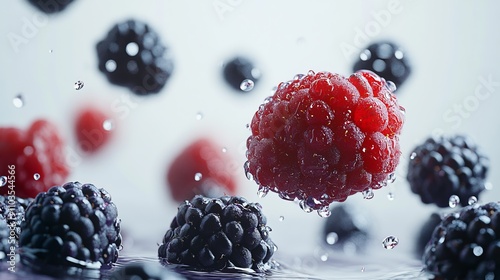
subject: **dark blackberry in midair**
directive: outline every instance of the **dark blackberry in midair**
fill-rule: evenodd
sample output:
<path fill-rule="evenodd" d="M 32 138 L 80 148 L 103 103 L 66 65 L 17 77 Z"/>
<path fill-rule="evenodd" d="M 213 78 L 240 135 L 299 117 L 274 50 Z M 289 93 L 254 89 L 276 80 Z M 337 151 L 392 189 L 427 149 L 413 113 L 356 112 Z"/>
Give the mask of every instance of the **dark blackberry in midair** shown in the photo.
<path fill-rule="evenodd" d="M 140 95 L 145 95 L 159 92 L 164 86 L 171 75 L 173 68 L 172 60 L 166 56 L 167 52 L 167 48 L 161 41 L 157 33 L 147 24 L 143 22 L 135 20 L 127 20 L 127 21 L 116 24 L 108 33 L 104 39 L 98 43 L 96 47 L 98 56 L 99 70 L 105 74 L 111 83 L 129 88 L 134 93 Z"/>
<path fill-rule="evenodd" d="M 17 249 L 19 237 L 21 232 L 21 224 L 23 219 L 25 215 L 25 211 L 28 205 L 33 199 L 25 199 L 14 196 L 0 196 L 0 260 L 3 260 L 10 251 L 11 245 Z M 11 231 L 14 231 L 13 236 L 11 239 Z"/>
<path fill-rule="evenodd" d="M 369 239 L 372 225 L 370 222 L 371 218 L 368 212 L 352 204 L 341 203 L 330 207 L 331 214 L 325 221 L 323 229 L 323 238 L 327 245 L 335 249 L 340 249 L 347 253 L 358 253 L 363 252 Z"/>
<path fill-rule="evenodd" d="M 500 276 L 500 204 L 497 202 L 492 202 L 482 205 L 475 205 L 464 207 L 458 212 L 452 213 L 443 218 L 442 222 L 435 228 L 430 241 L 426 247 L 423 256 L 423 263 L 426 270 L 441 279 L 498 279 Z"/>
<path fill-rule="evenodd" d="M 461 206 L 466 206 L 470 197 L 473 196 L 477 197 L 485 188 L 485 181 L 489 166 L 489 160 L 471 140 L 470 138 L 460 135 L 446 137 L 430 138 L 420 145 L 415 148 L 410 154 L 410 159 L 408 167 L 407 179 L 410 185 L 412 192 L 419 195 L 423 203 L 428 204 L 433 203 L 440 207 L 449 207 L 449 198 L 453 195 L 459 196 Z"/>
<path fill-rule="evenodd" d="M 223 70 L 223 75 L 227 83 L 233 88 L 238 91 L 243 92 L 250 91 L 260 78 L 261 74 L 259 69 L 255 67 L 253 63 L 249 59 L 242 57 L 238 56 L 229 61 L 225 63 Z M 246 84 L 246 80 L 251 84 Z"/>
<path fill-rule="evenodd" d="M 407 79 L 411 71 L 411 68 L 407 58 L 403 50 L 394 43 L 385 41 L 374 43 L 362 50 L 359 56 L 359 60 L 353 65 L 353 71 L 357 71 L 363 69 L 372 71 L 388 81 L 391 81 L 398 87 Z"/>
<path fill-rule="evenodd" d="M 28 0 L 30 3 L 41 11 L 47 14 L 51 14 L 60 12 L 66 9 L 68 5 L 69 5 L 75 1 L 73 0 Z"/>
<path fill-rule="evenodd" d="M 178 207 L 178 213 L 171 223 L 158 250 L 159 257 L 167 263 L 184 264 L 198 269 L 213 270 L 221 270 L 227 267 L 252 268 L 256 270 L 262 270 L 269 267 L 270 260 L 277 248 L 269 237 L 270 228 L 266 225 L 267 221 L 260 204 L 248 202 L 245 198 L 225 196 L 218 198 L 209 198 L 197 195 L 190 201 L 186 201 Z"/>
<path fill-rule="evenodd" d="M 81 266 L 94 268 L 103 265 L 109 265 L 116 262 L 122 241 L 120 230 L 120 223 L 116 206 L 112 201 L 110 195 L 105 189 L 97 187 L 91 184 L 83 184 L 76 182 L 70 182 L 60 186 L 51 187 L 47 192 L 39 193 L 26 211 L 25 220 L 21 226 L 22 231 L 19 242 L 21 249 L 21 260 L 27 262 L 35 261 L 42 264 L 55 265 Z"/>

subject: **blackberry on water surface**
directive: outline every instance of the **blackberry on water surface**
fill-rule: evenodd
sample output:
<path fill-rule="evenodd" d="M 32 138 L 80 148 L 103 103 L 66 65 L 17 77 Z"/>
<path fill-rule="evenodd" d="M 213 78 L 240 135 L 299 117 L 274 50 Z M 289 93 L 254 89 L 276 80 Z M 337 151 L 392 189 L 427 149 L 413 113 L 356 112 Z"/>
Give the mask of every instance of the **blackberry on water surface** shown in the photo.
<path fill-rule="evenodd" d="M 251 268 L 257 270 L 262 270 L 270 267 L 270 260 L 277 248 L 269 236 L 270 228 L 266 225 L 267 221 L 262 211 L 260 204 L 248 202 L 244 197 L 223 196 L 218 198 L 208 198 L 197 194 L 191 201 L 187 201 L 178 206 L 178 212 L 164 236 L 163 242 L 158 249 L 158 256 L 167 263 L 182 264 L 198 269 L 211 270 L 220 270 L 233 267 L 242 268 Z"/>
<path fill-rule="evenodd" d="M 485 188 L 486 178 L 489 167 L 489 158 L 474 144 L 470 138 L 460 135 L 445 137 L 429 138 L 423 143 L 415 148 L 410 155 L 410 161 L 408 167 L 407 179 L 410 185 L 412 192 L 419 195 L 423 203 L 428 204 L 433 203 L 440 207 L 448 207 L 450 204 L 450 199 L 453 195 L 457 196 L 462 206 L 467 206 L 471 197 L 477 197 Z"/>
<path fill-rule="evenodd" d="M 21 226 L 22 231 L 20 236 L 21 258 L 24 262 L 36 262 L 42 264 L 96 268 L 102 265 L 110 265 L 117 260 L 122 241 L 120 231 L 120 222 L 116 205 L 111 201 L 111 197 L 105 189 L 97 187 L 91 184 L 83 184 L 76 182 L 70 182 L 60 186 L 54 186 L 47 191 L 39 194 L 27 209 L 24 221 Z"/>

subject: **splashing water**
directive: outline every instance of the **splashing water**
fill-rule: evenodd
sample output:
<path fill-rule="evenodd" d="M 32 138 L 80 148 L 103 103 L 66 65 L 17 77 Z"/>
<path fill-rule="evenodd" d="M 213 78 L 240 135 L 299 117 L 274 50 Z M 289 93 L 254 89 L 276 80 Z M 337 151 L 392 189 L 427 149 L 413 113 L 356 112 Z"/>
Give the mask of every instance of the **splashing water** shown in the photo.
<path fill-rule="evenodd" d="M 79 80 L 78 81 L 74 83 L 74 89 L 77 90 L 81 90 L 84 86 L 84 82 Z"/>
<path fill-rule="evenodd" d="M 396 247 L 399 243 L 399 239 L 396 237 L 391 235 L 391 236 L 386 237 L 382 242 L 383 247 L 386 249 L 392 249 Z"/>
<path fill-rule="evenodd" d="M 7 181 L 7 176 L 0 176 L 0 187 L 2 187 L 6 185 Z"/>
<path fill-rule="evenodd" d="M 196 181 L 200 181 L 202 178 L 202 174 L 198 172 L 196 174 L 195 172 L 194 179 Z"/>
<path fill-rule="evenodd" d="M 362 192 L 363 198 L 369 200 L 373 198 L 374 197 L 374 193 L 372 189 L 370 188 L 363 190 Z"/>
<path fill-rule="evenodd" d="M 449 207 L 451 208 L 455 208 L 460 202 L 460 198 L 456 195 L 451 195 L 449 199 Z"/>
<path fill-rule="evenodd" d="M 242 81 L 240 85 L 240 89 L 245 92 L 247 92 L 251 91 L 254 87 L 254 81 L 250 79 L 246 79 Z"/>
<path fill-rule="evenodd" d="M 34 180 L 39 180 L 40 178 L 40 174 L 39 173 L 35 173 L 33 176 Z"/>
<path fill-rule="evenodd" d="M 21 108 L 23 107 L 25 102 L 24 103 L 24 99 L 22 95 L 20 94 L 19 94 L 15 96 L 12 101 L 14 106 L 17 108 Z"/>

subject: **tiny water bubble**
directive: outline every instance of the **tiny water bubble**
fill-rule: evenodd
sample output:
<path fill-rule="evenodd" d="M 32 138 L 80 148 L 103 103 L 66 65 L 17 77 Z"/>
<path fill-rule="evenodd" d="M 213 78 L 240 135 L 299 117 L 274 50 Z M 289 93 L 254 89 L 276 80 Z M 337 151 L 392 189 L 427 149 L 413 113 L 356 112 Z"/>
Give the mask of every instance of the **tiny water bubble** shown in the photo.
<path fill-rule="evenodd" d="M 394 183 L 396 180 L 396 174 L 394 173 L 390 173 L 388 176 L 388 180 L 387 178 L 388 183 Z"/>
<path fill-rule="evenodd" d="M 240 85 L 240 89 L 245 92 L 247 92 L 251 91 L 254 87 L 254 81 L 250 79 L 246 79 L 242 81 Z"/>
<path fill-rule="evenodd" d="M 197 112 L 195 118 L 196 116 L 196 120 L 200 120 L 203 119 L 203 113 L 199 112 Z"/>
<path fill-rule="evenodd" d="M 49 49 L 49 53 L 53 53 L 55 51 L 53 49 Z"/>
<path fill-rule="evenodd" d="M 194 179 L 196 181 L 200 181 L 202 178 L 202 174 L 198 172 L 196 174 L 195 172 Z"/>
<path fill-rule="evenodd" d="M 314 76 L 315 74 L 316 73 L 312 70 L 309 70 L 307 73 L 308 76 Z"/>
<path fill-rule="evenodd" d="M 323 218 L 327 218 L 331 215 L 331 211 L 330 211 L 328 206 L 325 206 L 321 207 L 321 208 L 317 210 L 318 215 Z"/>
<path fill-rule="evenodd" d="M 39 180 L 41 176 L 40 175 L 39 173 L 35 173 L 33 176 L 34 180 Z"/>
<path fill-rule="evenodd" d="M 370 188 L 363 190 L 362 192 L 363 198 L 369 200 L 373 198 L 374 197 L 374 193 L 372 189 Z"/>
<path fill-rule="evenodd" d="M 244 164 L 244 169 L 246 177 L 249 180 L 251 180 L 253 177 L 250 171 L 250 162 L 248 161 L 247 160 Z"/>
<path fill-rule="evenodd" d="M 362 267 L 361 270 L 361 272 L 365 272 L 365 267 Z"/>
<path fill-rule="evenodd" d="M 399 106 L 400 113 L 401 112 L 404 116 L 406 114 L 406 110 L 403 106 Z"/>
<path fill-rule="evenodd" d="M 449 199 L 449 207 L 451 208 L 455 208 L 460 202 L 460 198 L 456 195 L 451 195 Z"/>
<path fill-rule="evenodd" d="M 327 261 L 329 257 L 327 252 L 324 252 L 324 253 L 320 255 L 320 260 L 324 262 L 325 262 Z"/>
<path fill-rule="evenodd" d="M 414 160 L 417 156 L 417 153 L 416 152 L 412 152 L 410 156 L 410 160 Z"/>
<path fill-rule="evenodd" d="M 304 211 L 304 212 L 309 213 L 313 211 L 313 208 L 308 205 L 305 200 L 301 200 L 299 203 L 300 208 Z"/>
<path fill-rule="evenodd" d="M 265 98 L 263 102 L 263 104 L 266 104 L 272 102 L 273 98 L 272 96 L 269 96 Z"/>
<path fill-rule="evenodd" d="M 394 82 L 390 81 L 388 81 L 386 82 L 386 86 L 391 92 L 395 92 L 397 88 L 397 87 Z"/>
<path fill-rule="evenodd" d="M 394 199 L 394 193 L 392 192 L 390 192 L 387 194 L 388 200 L 393 201 Z"/>
<path fill-rule="evenodd" d="M 295 81 L 303 79 L 305 76 L 304 74 L 296 74 L 293 78 L 293 80 L 297 80 Z"/>
<path fill-rule="evenodd" d="M 78 80 L 78 81 L 74 83 L 74 89 L 77 90 L 81 90 L 84 86 L 84 82 L 80 80 Z"/>
<path fill-rule="evenodd" d="M 221 153 L 226 153 L 227 152 L 227 148 L 226 147 L 222 147 L 221 151 L 223 152 Z"/>
<path fill-rule="evenodd" d="M 336 243 L 337 242 L 339 238 L 337 233 L 335 232 L 329 232 L 326 236 L 326 240 L 327 244 L 332 245 Z"/>
<path fill-rule="evenodd" d="M 110 131 L 114 129 L 114 121 L 112 119 L 108 119 L 103 121 L 102 126 L 105 131 Z"/>
<path fill-rule="evenodd" d="M 2 187 L 6 185 L 7 183 L 7 176 L 0 176 L 0 187 Z"/>
<path fill-rule="evenodd" d="M 476 196 L 472 196 L 470 197 L 469 197 L 468 201 L 468 205 L 473 205 L 477 203 L 478 201 L 477 197 Z"/>
<path fill-rule="evenodd" d="M 386 237 L 382 242 L 383 247 L 386 249 L 392 249 L 396 247 L 399 243 L 399 239 L 396 237 L 391 235 L 391 236 Z"/>
<path fill-rule="evenodd" d="M 13 99 L 12 101 L 14 106 L 17 108 L 22 108 L 24 105 L 25 104 L 23 96 L 21 94 L 17 94 Z"/>
<path fill-rule="evenodd" d="M 279 219 L 280 222 L 284 221 L 285 217 L 284 216 L 280 216 Z"/>
<path fill-rule="evenodd" d="M 268 193 L 269 192 L 269 188 L 264 186 L 260 186 L 257 192 L 257 194 L 260 198 L 264 198 Z"/>

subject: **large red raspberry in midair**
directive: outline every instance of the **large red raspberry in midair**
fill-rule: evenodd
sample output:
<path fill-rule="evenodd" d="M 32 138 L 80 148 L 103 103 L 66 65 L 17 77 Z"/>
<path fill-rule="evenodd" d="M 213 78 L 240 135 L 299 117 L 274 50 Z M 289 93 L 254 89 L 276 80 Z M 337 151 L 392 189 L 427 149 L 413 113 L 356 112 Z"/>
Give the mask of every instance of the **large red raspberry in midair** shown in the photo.
<path fill-rule="evenodd" d="M 247 142 L 247 162 L 245 166 L 247 176 L 251 174 L 259 186 L 259 191 L 263 194 L 270 190 L 279 194 L 281 198 L 289 200 L 299 199 L 301 207 L 307 211 L 316 210 L 322 215 L 328 214 L 328 205 L 334 201 L 342 202 L 350 195 L 370 189 L 378 189 L 386 184 L 388 176 L 394 172 L 400 158 L 399 136 L 404 120 L 404 108 L 399 105 L 393 93 L 395 86 L 369 71 L 359 71 L 346 78 L 340 75 L 326 72 L 315 73 L 311 71 L 306 75 L 297 75 L 294 80 L 280 84 L 274 95 L 266 100 L 255 114 L 251 123 L 251 135 Z"/>

